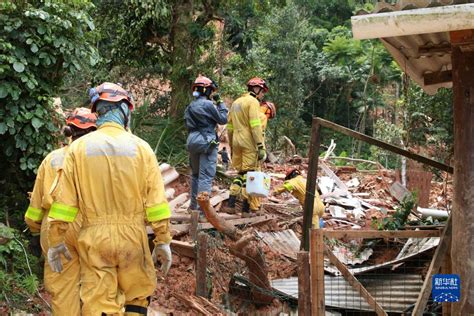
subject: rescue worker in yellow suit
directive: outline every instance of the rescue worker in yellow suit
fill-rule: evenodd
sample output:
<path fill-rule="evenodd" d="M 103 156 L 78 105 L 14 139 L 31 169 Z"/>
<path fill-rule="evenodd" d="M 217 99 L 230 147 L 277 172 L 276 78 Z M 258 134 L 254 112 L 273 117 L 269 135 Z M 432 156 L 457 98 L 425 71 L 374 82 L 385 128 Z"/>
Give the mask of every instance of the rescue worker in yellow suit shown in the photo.
<path fill-rule="evenodd" d="M 287 173 L 283 184 L 274 190 L 274 196 L 286 191 L 292 194 L 300 202 L 301 206 L 305 207 L 304 206 L 306 191 L 306 179 L 302 177 L 298 169 L 290 169 Z M 312 220 L 312 225 L 314 229 L 320 228 L 320 223 L 319 219 L 324 215 L 324 211 L 325 207 L 317 191 L 316 190 L 314 200 L 314 208 Z"/>
<path fill-rule="evenodd" d="M 264 101 L 260 103 L 260 109 L 261 115 L 260 113 L 262 128 L 262 130 L 264 134 L 264 139 L 265 137 L 265 132 L 267 127 L 268 121 L 268 120 L 272 119 L 276 117 L 276 107 L 274 103 L 266 101 Z"/>
<path fill-rule="evenodd" d="M 169 228 L 170 209 L 164 194 L 164 186 L 156 157 L 148 143 L 126 131 L 133 105 L 131 95 L 117 84 L 104 83 L 99 86 L 89 90 L 93 112 L 98 113 L 97 131 L 85 136 L 72 144 L 65 159 L 58 186 L 53 193 L 54 201 L 50 209 L 48 221 L 50 227 L 48 236 L 49 246 L 47 257 L 53 271 L 62 272 L 64 259 L 70 256 L 68 248 L 64 240 L 64 233 L 69 225 L 74 222 L 78 213 L 82 215 L 82 225 L 78 239 L 78 244 L 81 268 L 81 285 L 82 315 L 134 315 L 146 315 L 150 297 L 156 287 L 156 275 L 153 262 L 161 261 L 161 268 L 166 275 L 171 265 L 172 257 L 170 247 L 171 238 Z M 151 255 L 145 227 L 145 220 L 150 224 L 155 234 L 155 247 Z"/>
<path fill-rule="evenodd" d="M 30 251 L 39 258 L 42 252 L 45 256 L 48 251 L 47 235 L 48 225 L 46 222 L 49 210 L 53 201 L 50 194 L 50 190 L 57 175 L 58 171 L 62 166 L 65 155 L 69 147 L 67 146 L 55 150 L 46 156 L 39 167 L 29 206 L 25 214 L 25 221 L 29 227 L 32 237 L 30 244 Z M 80 215 L 78 219 L 73 225 L 71 225 L 65 234 L 65 243 L 70 251 L 71 256 L 71 260 L 64 264 L 64 268 L 61 274 L 53 273 L 46 261 L 44 268 L 44 281 L 45 287 L 51 296 L 52 311 L 53 315 L 80 315 L 80 299 L 79 295 L 80 285 L 80 270 L 79 259 L 77 251 L 77 237 L 80 227 Z M 86 108 L 76 108 L 66 120 L 66 126 L 64 129 L 65 136 L 72 137 L 73 142 L 80 137 L 92 131 L 96 130 L 96 115 Z"/>
<path fill-rule="evenodd" d="M 265 161 L 267 155 L 264 142 L 260 112 L 260 101 L 268 91 L 268 87 L 264 79 L 256 77 L 249 80 L 247 84 L 248 92 L 234 101 L 229 111 L 229 115 L 227 127 L 230 145 L 232 149 L 232 164 L 239 174 L 234 180 L 230 188 L 230 195 L 227 206 L 225 209 L 228 213 L 235 213 L 235 206 L 237 197 L 242 193 L 242 187 L 246 181 L 245 175 L 249 171 L 259 170 L 261 162 Z M 260 214 L 260 201 L 259 197 L 244 196 L 242 211 L 242 217 L 248 217 Z"/>

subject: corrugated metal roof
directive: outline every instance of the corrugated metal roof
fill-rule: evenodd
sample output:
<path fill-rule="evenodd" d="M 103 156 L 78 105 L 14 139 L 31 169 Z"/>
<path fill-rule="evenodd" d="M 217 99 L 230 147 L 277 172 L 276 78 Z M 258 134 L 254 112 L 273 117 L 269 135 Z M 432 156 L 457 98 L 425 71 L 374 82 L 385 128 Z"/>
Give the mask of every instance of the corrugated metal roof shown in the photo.
<path fill-rule="evenodd" d="M 423 281 L 420 275 L 410 274 L 391 274 L 377 275 L 371 274 L 358 276 L 357 278 L 383 307 L 388 312 L 402 312 L 416 302 L 419 293 L 423 285 Z M 325 275 L 325 303 L 327 307 L 369 311 L 373 311 L 366 302 L 343 277 L 338 277 Z M 298 280 L 295 276 L 294 278 L 273 280 L 271 284 L 273 288 L 294 298 L 298 299 Z"/>
<path fill-rule="evenodd" d="M 451 58 L 450 41 L 448 32 L 432 32 L 434 33 L 379 38 L 383 44 L 391 54 L 404 72 L 405 72 L 428 93 L 435 94 L 440 87 L 451 88 L 453 83 L 449 80 L 441 83 L 429 84 L 425 84 L 425 75 L 430 73 L 435 75 L 445 70 L 449 71 L 452 69 Z M 474 3 L 474 0 L 467 1 L 465 0 L 398 0 L 393 3 L 389 3 L 384 1 L 379 1 L 371 14 L 384 14 L 390 12 L 402 11 L 432 8 L 444 6 L 453 6 L 464 5 L 468 3 Z M 365 11 L 359 11 L 357 15 L 364 15 L 370 13 Z"/>
<path fill-rule="evenodd" d="M 300 241 L 294 231 L 290 229 L 282 231 L 276 232 L 257 232 L 257 236 L 258 236 L 269 246 L 274 250 L 285 256 L 286 256 L 294 260 L 296 260 L 298 252 L 300 248 Z"/>

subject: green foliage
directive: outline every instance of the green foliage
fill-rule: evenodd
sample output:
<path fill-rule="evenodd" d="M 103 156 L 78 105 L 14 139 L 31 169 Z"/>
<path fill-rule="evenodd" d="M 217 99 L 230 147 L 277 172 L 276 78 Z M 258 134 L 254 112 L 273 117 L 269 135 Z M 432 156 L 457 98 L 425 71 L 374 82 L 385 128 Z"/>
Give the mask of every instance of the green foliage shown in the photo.
<path fill-rule="evenodd" d="M 171 118 L 165 114 L 169 104 L 169 96 L 164 96 L 152 103 L 148 100 L 134 112 L 132 118 L 132 129 L 133 133 L 147 141 L 153 148 L 159 162 L 165 162 L 175 167 L 185 166 L 188 160 L 188 154 L 185 147 L 186 139 L 187 134 L 182 120 L 176 120 Z"/>
<path fill-rule="evenodd" d="M 25 311 L 36 312 L 44 310 L 44 306 L 39 305 L 39 299 L 36 297 L 39 281 L 36 275 L 31 272 L 37 272 L 30 269 L 39 265 L 37 258 L 27 254 L 25 249 L 26 241 L 21 239 L 19 231 L 12 229 L 0 223 L 0 239 L 7 241 L 4 243 L 0 244 L 0 284 L 2 284 L 2 288 L 0 292 L 0 301 L 4 302 L 8 302 L 8 307 L 11 309 L 17 308 Z"/>
<path fill-rule="evenodd" d="M 400 206 L 396 208 L 396 212 L 390 217 L 386 217 L 381 221 L 374 220 L 372 223 L 377 229 L 382 230 L 397 230 L 404 227 L 407 223 L 408 217 L 412 211 L 416 208 L 417 198 L 416 193 L 414 192 L 410 195 L 406 196 L 400 204 Z"/>
<path fill-rule="evenodd" d="M 16 212 L 13 221 L 21 218 L 19 213 L 24 211 L 25 195 L 22 203 L 11 201 L 11 196 L 17 196 L 19 191 L 26 192 L 31 186 L 31 181 L 38 166 L 45 155 L 55 147 L 61 121 L 54 108 L 52 98 L 62 83 L 64 72 L 78 72 L 86 65 L 95 64 L 97 57 L 94 48 L 88 42 L 88 31 L 93 29 L 94 25 L 87 11 L 92 6 L 86 1 L 77 1 L 68 3 L 45 1 L 5 1 L 0 4 L 0 81 L 0 101 L 3 106 L 0 109 L 0 141 L 2 145 L 0 152 L 0 168 L 2 172 L 0 179 L 0 190 L 3 194 L 0 198 L 0 209 Z"/>

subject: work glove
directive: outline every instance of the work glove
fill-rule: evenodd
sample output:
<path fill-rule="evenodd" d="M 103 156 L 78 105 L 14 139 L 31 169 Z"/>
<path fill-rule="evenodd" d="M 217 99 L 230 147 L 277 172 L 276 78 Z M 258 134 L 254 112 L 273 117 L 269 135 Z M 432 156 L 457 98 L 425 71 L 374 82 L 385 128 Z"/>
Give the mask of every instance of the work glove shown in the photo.
<path fill-rule="evenodd" d="M 55 272 L 61 272 L 63 268 L 61 260 L 61 254 L 65 255 L 64 256 L 68 261 L 72 259 L 72 257 L 67 247 L 63 241 L 56 246 L 54 247 L 50 247 L 47 254 L 47 259 L 52 271 Z"/>
<path fill-rule="evenodd" d="M 171 266 L 172 262 L 172 255 L 170 245 L 169 243 L 165 244 L 160 244 L 156 245 L 154 249 L 152 255 L 152 259 L 156 265 L 159 260 L 161 263 L 161 268 L 160 268 L 165 275 L 167 274 Z"/>
<path fill-rule="evenodd" d="M 220 94 L 216 93 L 212 96 L 212 98 L 216 103 L 217 104 L 223 103 L 223 99 L 222 101 Z"/>
<path fill-rule="evenodd" d="M 32 255 L 39 258 L 41 255 L 42 251 L 40 241 L 40 234 L 38 233 L 34 234 L 31 235 L 29 242 L 29 250 Z"/>
<path fill-rule="evenodd" d="M 258 151 L 258 161 L 265 161 L 267 157 L 267 154 L 265 149 L 263 145 L 259 144 L 257 147 Z"/>

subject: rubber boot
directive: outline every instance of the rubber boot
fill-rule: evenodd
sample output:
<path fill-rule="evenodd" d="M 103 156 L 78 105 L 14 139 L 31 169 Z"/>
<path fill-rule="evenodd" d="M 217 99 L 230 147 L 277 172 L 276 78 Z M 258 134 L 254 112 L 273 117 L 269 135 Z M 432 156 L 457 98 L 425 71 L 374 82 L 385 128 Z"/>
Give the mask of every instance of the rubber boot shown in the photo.
<path fill-rule="evenodd" d="M 224 207 L 222 211 L 227 213 L 230 214 L 235 214 L 236 212 L 235 208 L 237 196 L 233 195 L 230 195 L 228 201 L 227 200 L 227 205 Z"/>
<path fill-rule="evenodd" d="M 241 217 L 243 218 L 247 218 L 255 216 L 250 210 L 250 205 L 247 200 L 244 200 L 242 206 L 242 213 Z"/>

